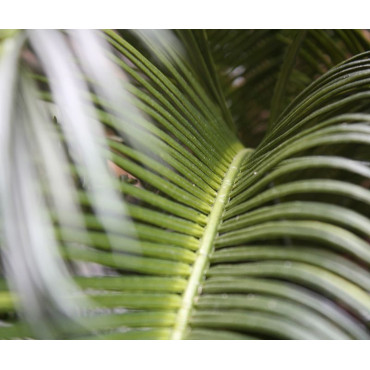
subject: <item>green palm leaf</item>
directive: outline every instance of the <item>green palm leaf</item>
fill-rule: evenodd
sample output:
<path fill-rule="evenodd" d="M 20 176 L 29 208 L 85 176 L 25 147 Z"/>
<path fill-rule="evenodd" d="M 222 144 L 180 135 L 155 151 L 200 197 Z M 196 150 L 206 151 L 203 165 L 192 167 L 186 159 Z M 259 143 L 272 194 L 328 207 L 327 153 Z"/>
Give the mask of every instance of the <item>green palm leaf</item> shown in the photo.
<path fill-rule="evenodd" d="M 241 31 L 104 31 L 100 33 L 43 31 L 20 32 L 4 40 L 1 88 L 13 94 L 0 94 L 3 111 L 0 122 L 12 134 L 0 136 L 12 155 L 2 157 L 3 169 L 15 186 L 3 180 L 1 198 L 3 279 L 0 283 L 0 338 L 171 339 L 369 339 L 370 335 L 370 226 L 370 180 L 369 46 L 360 31 Z M 42 66 L 32 67 L 22 54 L 32 50 Z M 41 258 L 49 254 L 59 275 L 52 274 Z M 108 163 L 124 175 L 109 174 Z M 23 185 L 19 171 L 26 173 Z M 56 175 L 52 162 L 59 167 Z M 57 44 L 62 55 L 59 61 Z M 36 231 L 45 238 L 36 238 Z"/>

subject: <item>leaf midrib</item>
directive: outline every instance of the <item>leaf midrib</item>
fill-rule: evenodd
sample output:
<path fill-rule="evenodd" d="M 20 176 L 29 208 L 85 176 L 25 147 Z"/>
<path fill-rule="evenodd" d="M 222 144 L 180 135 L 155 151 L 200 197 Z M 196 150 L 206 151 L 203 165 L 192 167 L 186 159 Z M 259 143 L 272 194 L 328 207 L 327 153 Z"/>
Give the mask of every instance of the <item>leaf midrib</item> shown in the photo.
<path fill-rule="evenodd" d="M 189 321 L 195 298 L 197 294 L 207 266 L 209 258 L 223 213 L 236 177 L 246 155 L 250 153 L 252 149 L 244 148 L 235 155 L 223 180 L 220 189 L 217 194 L 212 208 L 209 214 L 208 222 L 204 230 L 203 236 L 200 240 L 200 244 L 196 260 L 194 263 L 190 277 L 182 299 L 181 307 L 179 308 L 171 339 L 178 340 L 184 338 Z"/>

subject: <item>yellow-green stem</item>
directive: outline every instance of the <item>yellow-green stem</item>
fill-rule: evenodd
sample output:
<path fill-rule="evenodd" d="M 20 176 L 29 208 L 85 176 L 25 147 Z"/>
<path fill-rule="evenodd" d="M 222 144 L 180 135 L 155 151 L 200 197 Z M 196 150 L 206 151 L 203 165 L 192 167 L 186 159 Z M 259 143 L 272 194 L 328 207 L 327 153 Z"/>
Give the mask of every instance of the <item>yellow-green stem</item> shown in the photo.
<path fill-rule="evenodd" d="M 195 298 L 197 294 L 209 260 L 209 256 L 213 246 L 222 215 L 229 197 L 230 192 L 243 160 L 252 150 L 244 148 L 235 156 L 225 176 L 220 189 L 216 196 L 215 201 L 209 216 L 208 222 L 201 240 L 197 258 L 193 266 L 192 272 L 186 289 L 184 293 L 181 308 L 179 309 L 172 336 L 172 339 L 177 340 L 184 338 L 189 321 Z"/>

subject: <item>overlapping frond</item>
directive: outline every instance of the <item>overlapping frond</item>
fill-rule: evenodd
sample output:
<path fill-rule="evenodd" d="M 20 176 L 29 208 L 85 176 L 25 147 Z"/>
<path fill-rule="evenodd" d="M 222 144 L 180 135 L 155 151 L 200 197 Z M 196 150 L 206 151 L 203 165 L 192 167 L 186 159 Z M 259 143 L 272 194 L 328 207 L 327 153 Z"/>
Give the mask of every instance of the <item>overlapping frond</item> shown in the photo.
<path fill-rule="evenodd" d="M 247 144 L 255 147 L 263 137 L 269 126 L 273 124 L 278 114 L 305 88 L 319 77 L 337 64 L 352 56 L 365 51 L 369 50 L 369 38 L 365 31 L 353 30 L 208 30 L 207 34 L 210 42 L 210 47 L 222 79 L 227 101 L 240 135 Z"/>

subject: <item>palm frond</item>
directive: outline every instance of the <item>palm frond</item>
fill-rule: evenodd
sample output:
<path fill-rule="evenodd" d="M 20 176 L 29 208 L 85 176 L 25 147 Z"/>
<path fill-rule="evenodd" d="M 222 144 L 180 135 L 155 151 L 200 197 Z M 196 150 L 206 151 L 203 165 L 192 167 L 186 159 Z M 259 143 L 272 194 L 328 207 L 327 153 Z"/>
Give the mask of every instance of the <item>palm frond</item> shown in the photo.
<path fill-rule="evenodd" d="M 7 272 L 8 282 L 0 282 L 0 337 L 51 337 L 99 339 L 369 339 L 370 335 L 369 155 L 370 133 L 368 44 L 358 31 L 188 31 L 104 31 L 100 33 L 31 31 L 26 34 L 32 45 L 22 46 L 40 61 L 43 69 L 30 71 L 17 65 L 24 36 L 8 39 L 17 47 L 3 58 L 2 89 L 14 87 L 13 95 L 0 94 L 2 127 L 14 130 L 14 136 L 0 136 L 13 157 L 3 161 L 9 182 L 2 181 L 3 259 Z M 41 247 L 49 243 L 49 250 L 38 255 L 52 253 L 58 271 L 68 285 L 59 289 L 36 258 Z M 42 330 L 29 324 L 36 317 L 46 326 Z M 252 131 L 256 129 L 266 132 L 261 142 Z M 48 239 L 28 238 L 41 230 Z M 48 109 L 57 105 L 56 124 Z M 109 174 L 108 163 L 123 175 Z M 52 163 L 58 163 L 59 177 L 53 172 Z M 21 280 L 22 262 L 28 284 Z M 21 108 L 14 112 L 15 103 Z"/>

